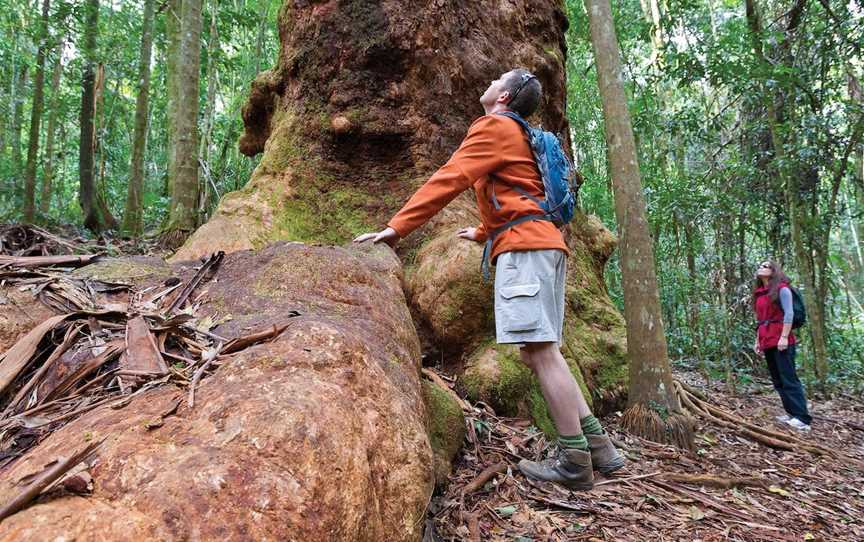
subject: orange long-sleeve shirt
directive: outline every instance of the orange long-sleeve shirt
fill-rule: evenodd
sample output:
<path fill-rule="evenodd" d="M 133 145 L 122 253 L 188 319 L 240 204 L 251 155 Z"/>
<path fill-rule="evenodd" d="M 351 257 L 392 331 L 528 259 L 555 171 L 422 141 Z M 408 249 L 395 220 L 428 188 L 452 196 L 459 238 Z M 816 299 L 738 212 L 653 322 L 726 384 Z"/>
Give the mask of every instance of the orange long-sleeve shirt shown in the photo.
<path fill-rule="evenodd" d="M 439 169 L 410 199 L 405 205 L 387 224 L 403 238 L 426 222 L 462 192 L 473 186 L 475 191 L 482 223 L 478 227 L 478 240 L 485 241 L 488 233 L 512 220 L 528 215 L 541 213 L 536 203 L 513 189 L 515 185 L 541 200 L 544 196 L 543 183 L 535 165 L 526 134 L 515 121 L 501 115 L 492 114 L 481 117 L 474 121 L 461 145 L 446 164 Z M 524 222 L 506 230 L 495 238 L 491 253 L 492 262 L 502 252 L 546 249 L 559 249 L 570 255 L 561 233 L 550 221 L 534 220 Z M 492 202 L 492 180 L 495 180 L 495 194 L 501 208 L 496 210 Z"/>

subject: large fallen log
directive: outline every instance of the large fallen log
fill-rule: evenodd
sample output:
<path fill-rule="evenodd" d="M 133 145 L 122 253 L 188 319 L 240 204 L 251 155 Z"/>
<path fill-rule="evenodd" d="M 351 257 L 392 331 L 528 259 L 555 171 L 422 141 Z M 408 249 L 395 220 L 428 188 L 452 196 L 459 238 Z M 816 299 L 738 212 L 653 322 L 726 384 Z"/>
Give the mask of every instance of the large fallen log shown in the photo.
<path fill-rule="evenodd" d="M 287 540 L 417 540 L 433 485 L 431 452 L 424 424 L 424 407 L 420 388 L 419 343 L 401 290 L 399 260 L 384 247 L 327 248 L 292 243 L 227 255 L 214 280 L 200 283 L 188 296 L 196 319 L 180 322 L 168 314 L 153 327 L 156 334 L 181 333 L 202 349 L 191 370 L 201 367 L 217 336 L 228 340 L 235 352 L 214 359 L 212 374 L 199 380 L 192 409 L 184 401 L 187 382 L 172 373 L 128 395 L 108 396 L 86 411 L 65 414 L 64 425 L 1 471 L 0 505 L 14 501 L 23 489 L 13 483 L 44 471 L 44 466 L 91 441 L 102 441 L 90 468 L 93 490 L 88 498 L 53 492 L 0 522 L 0 538 L 47 540 L 62 538 L 122 540 L 160 539 Z M 121 334 L 121 349 L 126 327 L 96 320 L 85 325 L 80 334 Z M 64 405 L 62 401 L 32 409 L 27 419 L 32 426 Z M 184 281 L 195 274 L 195 266 L 178 264 L 173 268 Z M 76 390 L 102 386 L 119 373 L 108 373 L 100 383 L 77 385 Z M 196 336 L 183 331 L 193 322 L 202 329 Z M 150 287 L 154 293 L 165 288 L 159 278 Z"/>

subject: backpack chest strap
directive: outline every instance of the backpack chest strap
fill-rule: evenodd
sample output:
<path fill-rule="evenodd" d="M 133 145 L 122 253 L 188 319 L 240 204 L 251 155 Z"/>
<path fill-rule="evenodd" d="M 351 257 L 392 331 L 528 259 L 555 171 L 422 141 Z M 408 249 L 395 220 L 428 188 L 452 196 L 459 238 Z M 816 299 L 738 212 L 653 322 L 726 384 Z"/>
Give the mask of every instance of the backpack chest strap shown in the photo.
<path fill-rule="evenodd" d="M 494 241 L 501 233 L 517 225 L 530 221 L 552 221 L 549 217 L 544 214 L 530 215 L 523 216 L 508 222 L 492 231 L 488 235 L 484 248 L 481 264 L 481 271 L 484 279 L 488 281 L 490 278 L 490 258 Z"/>

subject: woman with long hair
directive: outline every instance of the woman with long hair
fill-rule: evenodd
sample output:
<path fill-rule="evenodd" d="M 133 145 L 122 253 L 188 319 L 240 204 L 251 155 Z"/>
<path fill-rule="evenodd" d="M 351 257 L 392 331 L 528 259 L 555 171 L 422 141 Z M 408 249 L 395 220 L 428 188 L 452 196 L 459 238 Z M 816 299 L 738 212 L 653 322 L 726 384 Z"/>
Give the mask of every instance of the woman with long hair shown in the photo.
<path fill-rule="evenodd" d="M 785 423 L 798 431 L 809 431 L 812 419 L 809 413 L 803 387 L 797 375 L 795 365 L 796 339 L 792 331 L 793 313 L 793 299 L 788 279 L 779 264 L 771 261 L 763 261 L 757 270 L 754 285 L 753 297 L 754 309 L 758 323 L 755 350 L 764 353 L 774 388 L 779 393 L 786 415 L 777 416 L 778 421 Z"/>

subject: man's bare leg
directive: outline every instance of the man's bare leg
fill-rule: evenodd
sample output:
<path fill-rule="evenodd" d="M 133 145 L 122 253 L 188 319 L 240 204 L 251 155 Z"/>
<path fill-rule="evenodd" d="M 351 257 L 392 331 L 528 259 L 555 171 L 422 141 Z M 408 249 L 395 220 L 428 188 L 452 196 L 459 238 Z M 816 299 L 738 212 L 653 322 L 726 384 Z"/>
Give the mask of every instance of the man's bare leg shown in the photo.
<path fill-rule="evenodd" d="M 558 431 L 562 435 L 573 436 L 580 435 L 582 431 L 580 420 L 592 414 L 580 388 L 555 342 L 546 343 L 530 343 L 520 349 L 520 354 L 524 363 L 530 367 L 537 376 L 542 392 Z"/>
<path fill-rule="evenodd" d="M 579 386 L 572 374 L 556 343 L 532 343 L 519 350 L 523 362 L 531 368 L 537 376 L 552 417 L 560 436 L 559 442 L 560 454 L 556 461 L 537 462 L 522 460 L 518 466 L 528 477 L 567 484 L 577 484 L 584 488 L 590 486 L 590 477 L 583 472 L 592 466 L 607 475 L 624 466 L 624 459 L 614 447 L 598 421 L 592 414 Z M 591 456 L 586 465 L 584 456 L 586 447 Z"/>

